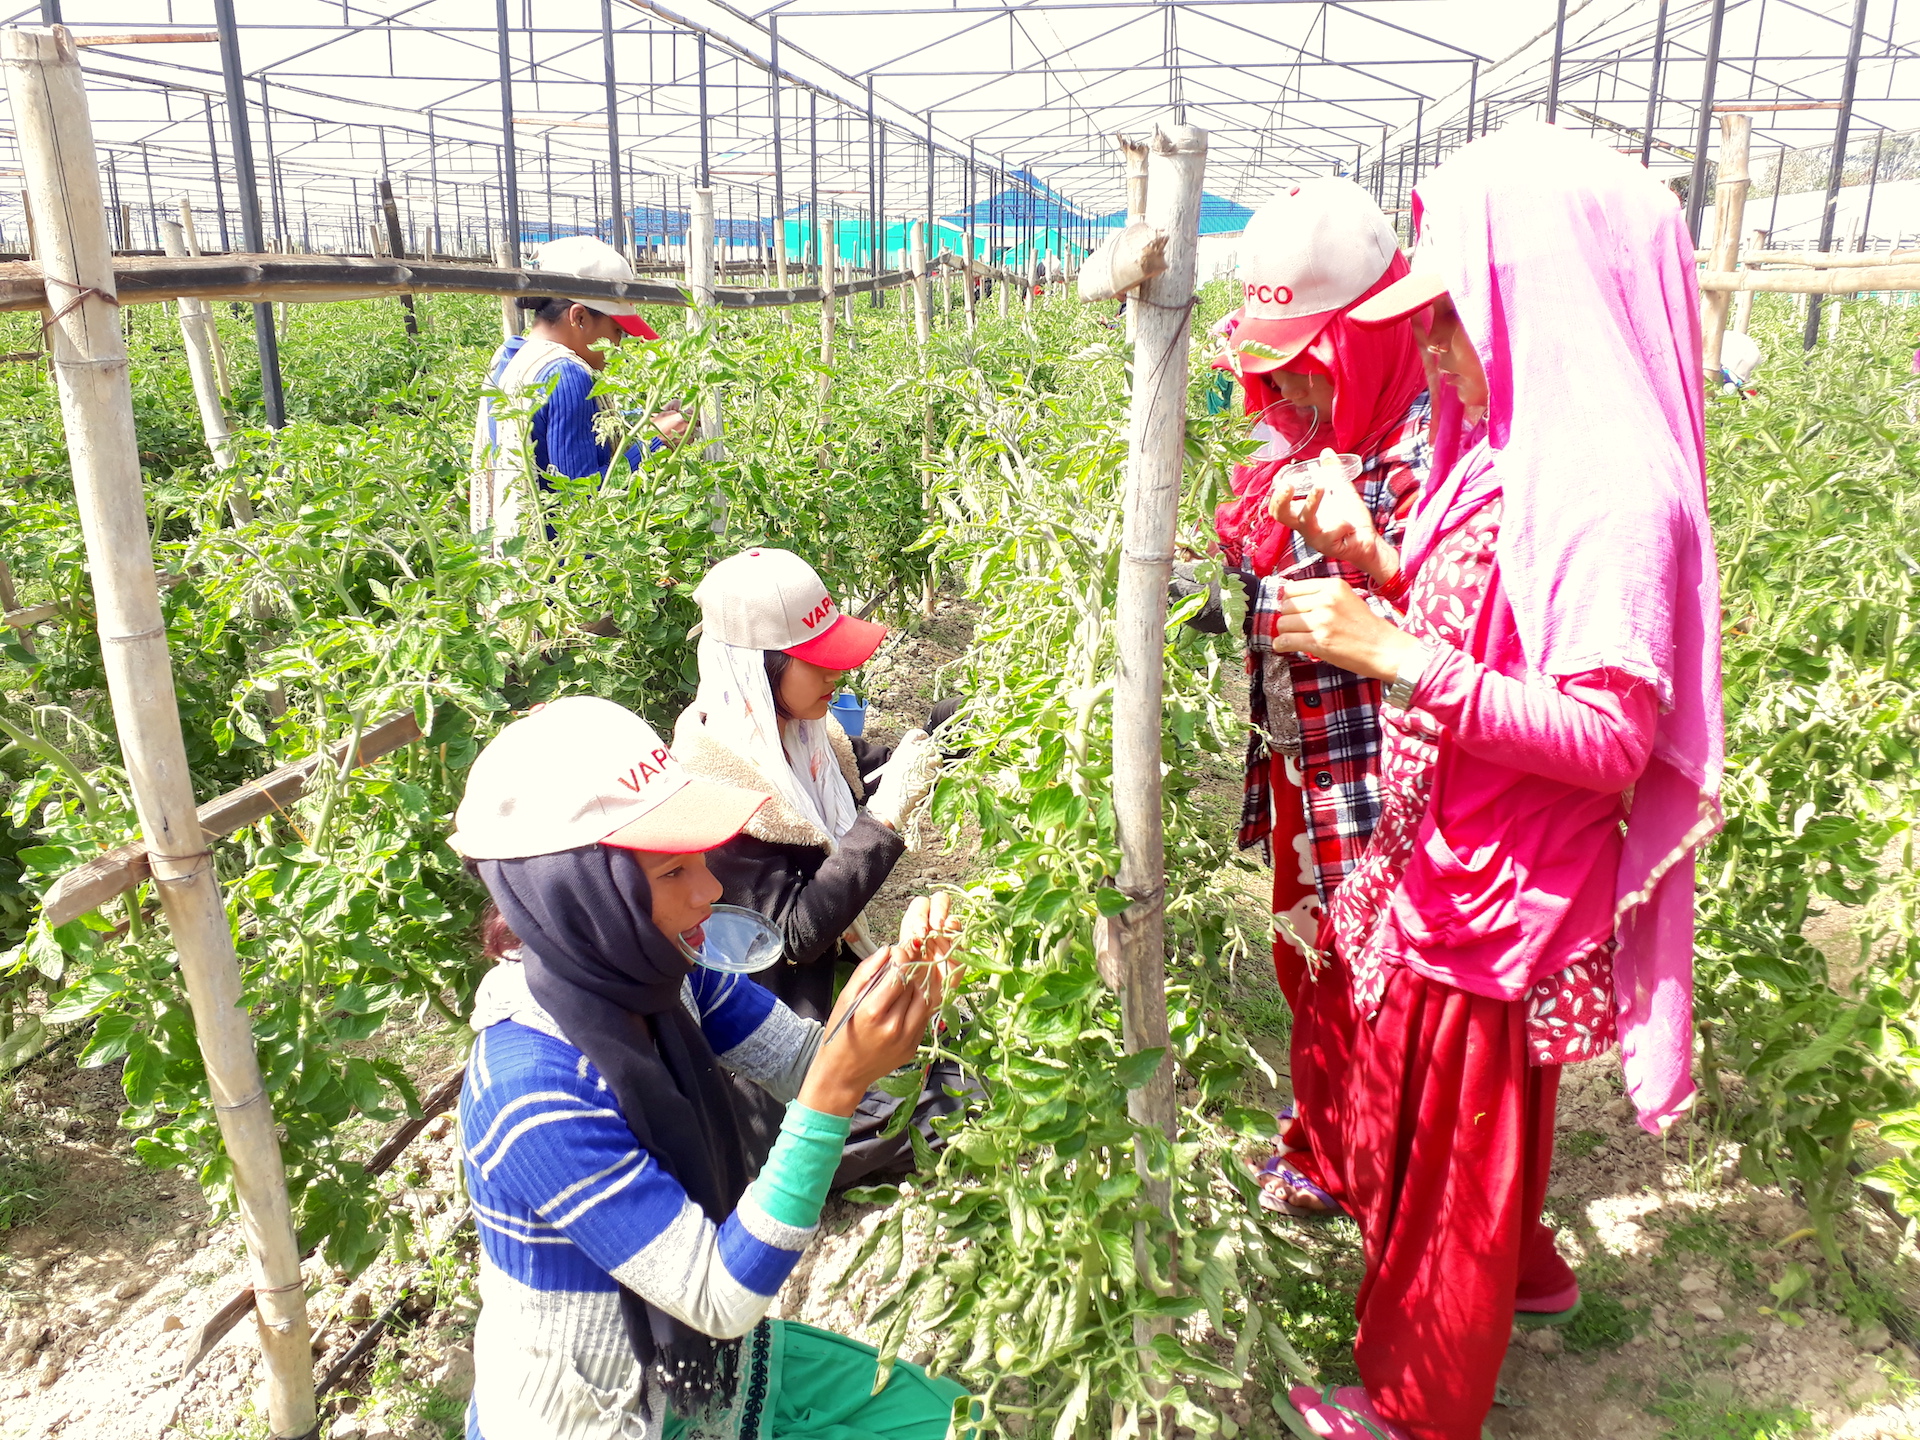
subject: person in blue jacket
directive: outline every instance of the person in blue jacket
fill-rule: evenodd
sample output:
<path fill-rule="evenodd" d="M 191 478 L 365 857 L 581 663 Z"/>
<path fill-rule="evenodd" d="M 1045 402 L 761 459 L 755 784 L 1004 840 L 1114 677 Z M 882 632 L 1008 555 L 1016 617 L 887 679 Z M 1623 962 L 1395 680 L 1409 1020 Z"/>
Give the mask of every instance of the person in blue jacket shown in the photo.
<path fill-rule="evenodd" d="M 578 695 L 551 702 L 505 728 L 473 763 L 450 842 L 485 885 L 493 904 L 482 941 L 499 962 L 478 989 L 459 1131 L 465 1177 L 481 1242 L 475 1381 L 465 1434 L 477 1440 L 943 1440 L 965 1390 L 901 1361 L 875 1394 L 876 1351 L 845 1337 L 764 1314 L 812 1237 L 855 1110 L 871 1083 L 911 1061 L 938 1005 L 955 935 L 943 906 L 918 901 L 901 925 L 901 940 L 861 966 L 827 1025 L 801 1019 L 747 975 L 719 968 L 740 959 L 706 931 L 721 891 L 704 854 L 737 833 L 768 796 L 691 777 L 644 719 L 604 699 Z M 755 1177 L 726 1071 L 755 1081 L 788 1104 L 776 1143 Z"/>
<path fill-rule="evenodd" d="M 650 417 L 651 435 L 620 450 L 607 422 L 612 414 L 604 398 L 593 395 L 597 375 L 606 365 L 606 350 L 632 337 L 653 341 L 659 337 L 630 303 L 598 298 L 580 300 L 550 296 L 520 298 L 517 304 L 531 315 L 528 333 L 510 338 L 493 355 L 477 417 L 470 477 L 470 525 L 475 532 L 491 531 L 496 545 L 519 532 L 519 518 L 529 501 L 528 479 L 538 492 L 552 491 L 552 475 L 579 479 L 609 474 L 621 459 L 631 471 L 640 467 L 646 454 L 683 440 L 689 425 L 676 406 Z M 541 245 L 532 268 L 562 276 L 632 281 L 634 272 L 617 250 L 592 236 L 570 236 Z"/>

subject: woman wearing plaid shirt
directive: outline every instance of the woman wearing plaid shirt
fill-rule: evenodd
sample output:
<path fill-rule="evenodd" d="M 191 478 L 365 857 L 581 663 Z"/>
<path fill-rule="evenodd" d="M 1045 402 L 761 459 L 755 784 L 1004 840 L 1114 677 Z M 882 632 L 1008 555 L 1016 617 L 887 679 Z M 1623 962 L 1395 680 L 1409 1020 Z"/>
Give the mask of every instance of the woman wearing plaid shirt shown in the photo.
<path fill-rule="evenodd" d="M 1379 813 L 1380 684 L 1303 654 L 1272 649 L 1282 580 L 1341 577 L 1362 593 L 1391 597 L 1398 576 L 1397 541 L 1402 521 L 1428 475 L 1428 379 L 1409 323 L 1362 331 L 1346 312 L 1408 271 L 1391 229 L 1373 200 L 1348 180 L 1299 181 L 1263 207 L 1248 225 L 1241 269 L 1244 305 L 1221 328 L 1230 338 L 1226 363 L 1240 376 L 1260 453 L 1233 475 L 1234 499 L 1221 506 L 1215 521 L 1227 564 L 1258 580 L 1248 622 L 1252 720 L 1240 845 L 1267 844 L 1274 863 L 1275 968 L 1294 1013 L 1315 1000 L 1309 972 L 1323 908 L 1366 846 Z M 1316 1212 L 1334 1208 L 1302 1166 L 1307 1146 L 1296 1117 L 1261 1178 L 1272 1205 Z M 1359 476 L 1306 488 L 1282 471 L 1328 450 L 1360 459 Z M 1295 1076 L 1314 1061 L 1297 1046 L 1291 1060 Z"/>

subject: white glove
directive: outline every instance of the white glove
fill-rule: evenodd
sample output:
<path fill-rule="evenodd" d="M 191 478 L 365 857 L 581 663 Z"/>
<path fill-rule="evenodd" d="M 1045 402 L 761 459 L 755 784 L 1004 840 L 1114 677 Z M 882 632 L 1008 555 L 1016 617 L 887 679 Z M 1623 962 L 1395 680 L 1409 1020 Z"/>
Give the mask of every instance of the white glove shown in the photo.
<path fill-rule="evenodd" d="M 872 817 L 897 832 L 901 831 L 930 792 L 942 761 L 941 751 L 925 731 L 916 729 L 903 737 L 880 773 L 879 784 L 867 808 Z"/>

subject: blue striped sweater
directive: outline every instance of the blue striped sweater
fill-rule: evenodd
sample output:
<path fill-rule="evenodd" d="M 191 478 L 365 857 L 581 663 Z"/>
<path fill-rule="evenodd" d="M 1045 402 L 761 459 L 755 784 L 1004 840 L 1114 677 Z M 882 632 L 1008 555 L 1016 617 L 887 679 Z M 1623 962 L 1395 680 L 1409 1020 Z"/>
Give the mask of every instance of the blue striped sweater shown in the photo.
<path fill-rule="evenodd" d="M 520 965 L 506 960 L 483 981 L 472 1023 L 477 1032 L 459 1112 L 465 1175 L 481 1241 L 481 1313 L 475 1339 L 476 1384 L 467 1424 L 468 1440 L 605 1440 L 660 1436 L 664 1415 L 640 1400 L 641 1376 L 618 1313 L 620 1284 L 704 1334 L 739 1337 L 757 1323 L 810 1240 L 850 1123 L 791 1103 L 776 1148 L 732 1215 L 716 1225 L 637 1143 L 600 1072 L 531 998 Z M 791 1102 L 820 1042 L 820 1026 L 797 1016 L 751 980 L 696 968 L 682 995 L 723 1064 Z"/>

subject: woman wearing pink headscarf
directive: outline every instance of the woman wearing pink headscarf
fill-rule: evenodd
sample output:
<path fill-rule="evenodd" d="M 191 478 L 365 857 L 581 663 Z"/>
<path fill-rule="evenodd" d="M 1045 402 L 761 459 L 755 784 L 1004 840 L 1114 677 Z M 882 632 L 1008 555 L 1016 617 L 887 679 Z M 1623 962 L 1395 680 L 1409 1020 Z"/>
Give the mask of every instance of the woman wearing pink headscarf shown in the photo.
<path fill-rule="evenodd" d="M 1690 1105 L 1693 852 L 1717 827 L 1721 755 L 1717 573 L 1705 506 L 1702 398 L 1693 245 L 1672 194 L 1624 157 L 1548 126 L 1526 123 L 1464 147 L 1415 192 L 1421 247 L 1414 273 L 1353 313 L 1359 324 L 1420 314 L 1445 385 L 1435 407 L 1435 476 L 1408 526 L 1401 562 L 1410 578 L 1401 625 L 1382 620 L 1339 580 L 1293 584 L 1275 639 L 1387 683 L 1381 817 L 1367 851 L 1334 898 L 1319 938 L 1347 983 L 1327 1043 L 1344 1049 L 1338 1085 L 1305 1075 L 1299 1101 L 1328 1117 L 1311 1131 L 1320 1178 L 1360 1224 L 1366 1258 L 1355 1355 L 1365 1388 L 1292 1397 L 1320 1435 L 1478 1440 L 1517 1309 L 1554 1310 L 1578 1303 L 1578 1285 L 1538 1218 L 1548 1178 L 1559 1067 L 1621 1046 L 1627 1089 L 1647 1129 L 1660 1132 Z"/>

